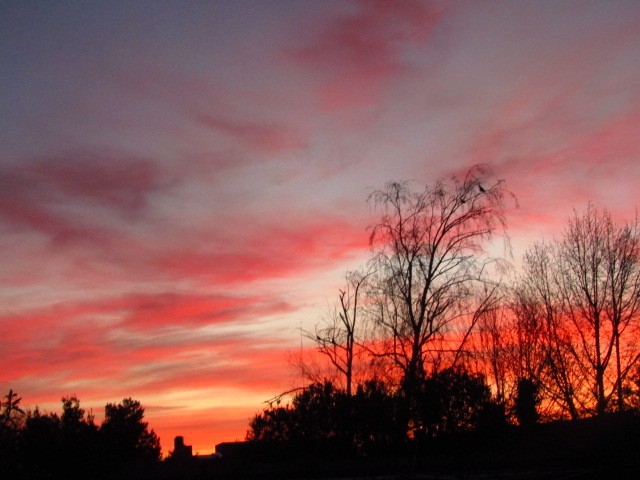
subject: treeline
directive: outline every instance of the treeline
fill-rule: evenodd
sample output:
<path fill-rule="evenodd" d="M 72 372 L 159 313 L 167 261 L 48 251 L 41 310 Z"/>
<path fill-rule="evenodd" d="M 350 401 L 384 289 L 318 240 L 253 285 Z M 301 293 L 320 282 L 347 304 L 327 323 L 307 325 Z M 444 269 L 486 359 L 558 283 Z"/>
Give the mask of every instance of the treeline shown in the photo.
<path fill-rule="evenodd" d="M 447 369 L 425 380 L 417 405 L 425 420 L 425 425 L 406 430 L 409 411 L 407 401 L 400 391 L 375 382 L 368 382 L 355 388 L 352 396 L 347 396 L 344 389 L 335 387 L 329 382 L 311 385 L 299 391 L 288 405 L 274 404 L 252 419 L 246 442 L 241 444 L 228 456 L 223 456 L 221 466 L 229 465 L 230 469 L 215 471 L 219 479 L 225 473 L 231 478 L 302 478 L 312 473 L 318 478 L 388 476 L 427 474 L 436 478 L 466 477 L 507 478 L 632 478 L 637 475 L 638 439 L 640 432 L 640 415 L 638 409 L 581 419 L 531 424 L 525 427 L 511 424 L 502 405 L 491 396 L 489 386 L 479 377 Z"/>
<path fill-rule="evenodd" d="M 346 273 L 346 281 L 329 313 L 306 336 L 314 342 L 325 363 L 323 369 L 300 358 L 299 366 L 310 386 L 298 392 L 283 406 L 276 401 L 252 420 L 246 437 L 251 440 L 290 440 L 312 438 L 343 438 L 356 449 L 402 441 L 416 436 L 435 437 L 444 433 L 510 425 L 531 426 L 541 421 L 601 417 L 611 412 L 638 411 L 640 400 L 640 221 L 616 222 L 608 211 L 589 205 L 583 212 L 575 211 L 558 239 L 535 242 L 524 256 L 519 272 L 509 260 L 506 212 L 518 203 L 503 181 L 494 179 L 489 167 L 475 166 L 463 176 L 439 181 L 416 192 L 406 183 L 391 182 L 371 194 L 369 201 L 382 215 L 370 229 L 371 256 L 364 268 Z M 502 238 L 503 254 L 497 254 L 491 239 Z"/>
<path fill-rule="evenodd" d="M 331 382 L 315 383 L 299 391 L 288 405 L 279 405 L 277 401 L 251 420 L 247 438 L 251 442 L 285 443 L 299 447 L 321 445 L 341 454 L 370 455 L 405 446 L 408 440 L 423 440 L 434 432 L 453 435 L 474 429 L 489 434 L 504 430 L 507 424 L 503 406 L 492 398 L 490 389 L 481 376 L 471 375 L 461 369 L 447 369 L 423 378 L 417 389 L 417 396 L 410 400 L 402 390 L 373 379 L 357 386 L 350 396 L 345 390 L 334 386 Z M 418 424 L 414 421 L 418 413 L 422 422 Z"/>
<path fill-rule="evenodd" d="M 43 413 L 37 407 L 33 410 L 23 410 L 20 405 L 21 398 L 11 390 L 2 400 L 0 415 L 0 470 L 8 478 L 108 478 L 119 473 L 126 467 L 136 464 L 159 461 L 161 452 L 159 439 L 144 420 L 144 409 L 138 401 L 126 397 L 118 404 L 108 403 L 105 407 L 104 421 L 98 426 L 95 422 L 93 415 L 86 413 L 75 396 L 63 397 L 62 402 L 62 413 Z"/>

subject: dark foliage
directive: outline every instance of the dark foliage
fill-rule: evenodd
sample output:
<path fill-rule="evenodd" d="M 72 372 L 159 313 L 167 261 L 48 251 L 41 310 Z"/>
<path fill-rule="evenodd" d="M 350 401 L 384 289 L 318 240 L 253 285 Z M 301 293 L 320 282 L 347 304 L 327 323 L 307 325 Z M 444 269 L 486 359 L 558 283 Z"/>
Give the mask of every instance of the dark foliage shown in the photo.
<path fill-rule="evenodd" d="M 530 427 L 538 422 L 539 418 L 537 410 L 537 406 L 539 402 L 539 387 L 537 383 L 532 380 L 525 378 L 519 378 L 517 386 L 517 393 L 515 401 L 515 411 L 519 424 L 524 427 Z"/>
<path fill-rule="evenodd" d="M 15 459 L 16 459 L 19 451 L 19 436 L 16 430 L 0 422 L 0 471 L 9 476 L 16 476 L 18 471 Z"/>
<path fill-rule="evenodd" d="M 139 401 L 127 398 L 118 404 L 106 404 L 105 409 L 105 418 L 100 430 L 103 441 L 108 448 L 111 459 L 115 462 L 150 461 L 156 461 L 160 459 L 161 450 L 159 440 L 154 431 L 148 429 L 148 423 L 144 421 L 144 410 Z"/>
<path fill-rule="evenodd" d="M 614 478 L 637 478 L 638 437 L 640 433 L 640 415 L 632 411 L 587 419 L 543 423 L 527 429 L 513 425 L 495 429 L 496 423 L 491 424 L 492 429 L 484 428 L 482 418 L 489 412 L 488 416 L 504 414 L 504 408 L 499 404 L 491 403 L 478 414 L 477 428 L 404 441 L 366 456 L 348 456 L 342 451 L 331 450 L 332 442 L 311 445 L 294 442 L 251 442 L 238 444 L 234 455 L 208 465 L 210 476 L 197 478 L 259 479 L 360 477 L 367 478 L 499 478 L 536 479 L 576 478 L 585 479 Z"/>
<path fill-rule="evenodd" d="M 160 457 L 159 439 L 143 420 L 145 411 L 138 402 L 129 398 L 116 405 L 108 404 L 105 409 L 105 419 L 100 427 L 96 426 L 92 414 L 87 415 L 76 396 L 63 397 L 62 402 L 62 414 L 43 413 L 37 408 L 17 415 L 18 408 L 13 393 L 4 398 L 12 400 L 9 407 L 3 403 L 5 413 L 11 409 L 11 415 L 3 415 L 0 424 L 0 470 L 11 478 L 106 478 L 116 475 L 134 463 L 158 461 Z"/>
<path fill-rule="evenodd" d="M 352 441 L 358 453 L 367 453 L 378 450 L 384 449 L 389 446 L 403 441 L 405 437 L 405 429 L 399 417 L 398 399 L 397 394 L 393 392 L 382 382 L 371 380 L 358 387 L 355 395 L 350 398 L 351 416 L 350 414 Z"/>
<path fill-rule="evenodd" d="M 356 392 L 350 396 L 329 382 L 312 384 L 294 397 L 289 406 L 271 406 L 252 419 L 247 436 L 248 441 L 271 443 L 275 442 L 302 445 L 318 445 L 330 442 L 332 446 L 340 445 L 344 454 L 366 455 L 406 443 L 411 437 L 420 438 L 470 430 L 477 427 L 486 428 L 506 425 L 504 406 L 492 403 L 489 389 L 483 377 L 473 376 L 460 369 L 448 369 L 422 380 L 416 409 L 419 413 L 419 420 L 407 421 L 407 401 L 401 390 L 393 390 L 380 381 L 369 381 L 357 387 Z"/>
<path fill-rule="evenodd" d="M 20 430 L 23 425 L 25 413 L 19 406 L 21 399 L 11 389 L 8 394 L 3 397 L 0 402 L 0 471 L 7 475 L 17 475 L 19 471 L 18 464 L 16 460 L 20 452 L 21 441 L 20 434 Z"/>
<path fill-rule="evenodd" d="M 469 374 L 461 368 L 455 369 L 450 368 L 433 374 L 423 381 L 419 399 L 419 409 L 423 426 L 426 431 L 427 436 L 436 436 L 443 433 L 454 433 L 473 429 L 490 420 L 499 423 L 504 421 L 499 418 L 500 409 L 492 403 L 490 390 L 483 377 Z"/>
<path fill-rule="evenodd" d="M 296 433 L 297 423 L 295 419 L 295 413 L 290 407 L 284 407 L 278 406 L 265 409 L 261 415 L 257 415 L 250 421 L 250 430 L 247 434 L 247 439 L 251 441 L 257 441 L 278 442 L 290 440 L 296 438 Z"/>
<path fill-rule="evenodd" d="M 313 384 L 295 396 L 291 406 L 283 407 L 279 405 L 265 409 L 261 415 L 256 415 L 251 422 L 247 438 L 254 441 L 310 441 L 340 437 L 343 433 L 345 412 L 343 410 L 345 406 L 345 397 L 344 393 L 336 389 L 331 382 Z"/>
<path fill-rule="evenodd" d="M 357 387 L 356 392 L 350 396 L 344 391 L 335 388 L 331 382 L 312 384 L 294 397 L 291 404 L 286 406 L 271 406 L 252 419 L 246 438 L 252 442 L 286 442 L 301 445 L 318 445 L 330 442 L 333 447 L 339 448 L 345 453 L 353 453 L 366 454 L 376 448 L 382 448 L 401 439 L 404 433 L 398 422 L 396 413 L 397 407 L 395 395 L 383 382 L 369 381 Z"/>

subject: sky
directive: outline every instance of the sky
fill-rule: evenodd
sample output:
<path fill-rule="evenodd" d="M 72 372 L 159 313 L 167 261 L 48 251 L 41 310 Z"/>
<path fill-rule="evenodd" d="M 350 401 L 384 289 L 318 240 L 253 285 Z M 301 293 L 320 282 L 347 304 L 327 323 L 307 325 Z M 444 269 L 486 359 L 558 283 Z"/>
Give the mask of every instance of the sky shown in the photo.
<path fill-rule="evenodd" d="M 342 286 L 345 272 L 363 265 L 369 253 L 367 228 L 379 217 L 366 198 L 389 180 L 409 180 L 417 189 L 479 163 L 487 164 L 518 198 L 519 208 L 508 207 L 507 218 L 515 264 L 533 241 L 558 237 L 574 209 L 583 210 L 589 201 L 621 220 L 633 218 L 640 203 L 640 3 L 636 1 L 343 1 L 41 2 L 0 0 L 0 357 L 0 389 L 18 391 L 26 407 L 60 412 L 60 397 L 73 394 L 100 419 L 105 404 L 131 396 L 143 403 L 150 426 L 160 435 L 164 453 L 172 449 L 173 436 L 182 434 L 198 453 L 210 453 L 217 442 L 243 440 L 251 417 L 265 407 L 264 401 L 301 383 L 289 359 L 302 348 L 300 331 L 317 323 Z"/>

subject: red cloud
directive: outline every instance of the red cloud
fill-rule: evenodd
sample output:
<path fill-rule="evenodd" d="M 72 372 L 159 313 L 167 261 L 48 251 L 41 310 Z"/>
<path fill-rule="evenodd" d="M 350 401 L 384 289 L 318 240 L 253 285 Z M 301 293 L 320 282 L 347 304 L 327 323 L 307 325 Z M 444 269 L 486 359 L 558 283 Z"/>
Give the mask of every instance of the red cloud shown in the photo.
<path fill-rule="evenodd" d="M 175 309 L 164 303 L 171 296 L 162 296 L 164 301 L 139 301 L 134 297 L 53 309 L 52 314 L 0 318 L 0 324 L 16 326 L 0 343 L 4 355 L 11 360 L 11 368 L 3 369 L 0 382 L 19 391 L 28 407 L 33 408 L 37 405 L 49 410 L 59 409 L 58 398 L 71 394 L 77 394 L 86 408 L 92 410 L 100 421 L 104 403 L 133 395 L 145 404 L 154 398 L 171 398 L 177 392 L 192 392 L 184 409 L 178 399 L 163 409 L 151 407 L 147 409 L 147 419 L 160 436 L 166 453 L 175 435 L 189 435 L 189 441 L 202 453 L 211 451 L 217 442 L 244 438 L 249 419 L 259 409 L 261 401 L 288 387 L 288 370 L 282 367 L 288 348 L 276 337 L 270 338 L 263 333 L 239 333 L 227 328 L 223 334 L 200 331 L 192 325 L 167 327 L 165 317 Z M 258 398 L 254 407 L 202 407 L 194 404 L 193 391 L 212 392 L 210 403 L 203 399 L 204 404 L 217 404 L 216 391 L 237 392 L 240 398 Z M 85 317 L 98 316 L 111 305 L 110 313 L 114 314 L 128 304 L 142 305 L 142 309 L 131 308 L 140 316 L 143 310 L 150 318 L 144 321 L 145 331 L 139 332 L 140 322 L 129 317 L 123 324 L 102 325 L 97 321 L 87 321 Z M 191 310 L 196 317 L 209 308 L 209 302 L 205 300 L 202 307 L 194 306 Z M 246 326 L 248 317 L 239 310 L 234 320 Z M 158 327 L 149 319 L 156 314 L 161 318 Z M 191 428 L 197 417 L 200 428 Z M 162 312 L 162 306 L 167 306 L 169 312 Z M 122 336 L 114 336 L 115 331 L 120 331 Z"/>
<path fill-rule="evenodd" d="M 45 233 L 55 244 L 64 244 L 82 239 L 100 244 L 104 242 L 104 237 L 93 229 L 89 230 L 56 210 L 55 203 L 51 201 L 51 192 L 37 181 L 32 179 L 24 172 L 16 171 L 0 172 L 0 214 L 8 223 L 21 230 L 25 229 Z"/>
<path fill-rule="evenodd" d="M 258 297 L 189 295 L 165 293 L 156 295 L 142 294 L 62 305 L 55 305 L 17 315 L 6 315 L 0 319 L 1 324 L 14 326 L 7 330 L 0 343 L 2 350 L 16 362 L 12 368 L 3 370 L 1 380 L 6 382 L 28 376 L 67 375 L 76 378 L 98 378 L 102 376 L 109 378 L 124 374 L 129 367 L 160 359 L 172 358 L 181 352 L 214 348 L 231 341 L 230 349 L 225 350 L 228 354 L 252 351 L 247 345 L 255 342 L 241 336 L 235 339 L 231 329 L 229 340 L 222 340 L 210 334 L 197 334 L 195 328 L 210 325 L 257 322 L 260 316 L 290 312 L 292 308 L 283 301 Z M 242 348 L 233 342 L 243 343 Z M 114 335 L 118 330 L 122 335 Z"/>
<path fill-rule="evenodd" d="M 123 211 L 137 210 L 145 206 L 149 194 L 162 188 L 167 182 L 157 164 L 148 159 L 129 156 L 104 156 L 89 153 L 78 155 L 40 159 L 28 168 L 33 180 L 42 188 L 53 190 L 65 197 L 70 197 L 76 201 L 89 201 Z"/>
<path fill-rule="evenodd" d="M 157 328 L 163 326 L 191 326 L 217 324 L 242 319 L 246 320 L 260 314 L 265 315 L 269 313 L 284 313 L 292 309 L 284 302 L 276 299 L 251 296 L 242 296 L 179 294 L 170 292 L 168 293 L 136 295 L 127 297 L 120 308 L 128 312 L 125 317 L 125 321 L 128 326 L 139 328 Z"/>
<path fill-rule="evenodd" d="M 93 410 L 100 422 L 103 406 L 108 401 L 116 401 L 127 396 L 133 396 L 145 403 L 158 396 L 170 398 L 174 393 L 200 391 L 213 392 L 209 401 L 203 400 L 204 404 L 217 405 L 216 392 L 236 392 L 242 398 L 257 398 L 254 407 L 207 407 L 206 413 L 190 399 L 188 405 L 182 405 L 179 400 L 163 408 L 147 407 L 147 420 L 161 437 L 166 454 L 175 435 L 193 435 L 197 430 L 204 438 L 192 438 L 191 442 L 202 452 L 211 452 L 216 442 L 243 439 L 251 416 L 260 409 L 260 402 L 288 388 L 288 370 L 282 366 L 287 350 L 277 346 L 277 340 L 271 340 L 272 346 L 258 347 L 256 338 L 229 338 L 201 342 L 195 345 L 150 347 L 127 352 L 110 350 L 104 355 L 91 357 L 77 356 L 78 350 L 55 352 L 50 351 L 34 360 L 50 369 L 33 369 L 22 379 L 2 379 L 3 384 L 10 385 L 23 396 L 26 405 L 33 408 L 36 404 L 51 409 L 59 408 L 58 399 L 65 395 L 77 394 L 86 408 Z M 190 428 L 196 417 L 201 428 Z M 58 358 L 54 365 L 49 365 L 48 358 Z M 202 352 L 212 352 L 209 358 Z"/>
<path fill-rule="evenodd" d="M 180 348 L 151 347 L 133 352 L 129 358 L 133 365 L 122 374 L 122 383 L 128 385 L 141 395 L 152 395 L 162 391 L 219 388 L 252 391 L 267 391 L 288 385 L 289 376 L 287 368 L 283 368 L 289 348 L 282 346 L 283 339 L 256 338 L 252 334 L 229 338 L 210 340 Z"/>
<path fill-rule="evenodd" d="M 90 215 L 96 209 L 106 209 L 122 217 L 129 217 L 146 207 L 149 195 L 165 187 L 170 181 L 162 172 L 158 165 L 147 159 L 120 155 L 99 155 L 87 153 L 83 154 L 26 160 L 19 164 L 4 165 L 0 173 L 0 216 L 18 228 L 44 233 L 56 244 L 86 241 L 103 246 L 108 244 L 113 226 L 99 223 L 100 215 Z"/>
<path fill-rule="evenodd" d="M 163 326 L 139 333 L 136 341 L 122 343 L 108 334 L 117 326 L 102 329 L 97 322 L 78 322 L 88 312 L 102 310 L 108 302 L 93 308 L 82 306 L 52 309 L 53 314 L 27 319 L 3 318 L 1 323 L 9 322 L 29 327 L 9 338 L 3 353 L 12 359 L 11 368 L 4 369 L 1 381 L 20 392 L 28 406 L 41 405 L 53 409 L 62 395 L 75 394 L 100 418 L 104 403 L 132 395 L 144 402 L 159 396 L 170 398 L 173 392 L 213 391 L 211 405 L 216 404 L 215 391 L 237 391 L 242 398 L 258 396 L 262 401 L 288 386 L 288 370 L 282 367 L 289 349 L 281 340 L 257 333 L 207 334 L 195 332 L 182 342 L 179 335 L 160 336 Z M 212 451 L 214 442 L 244 437 L 250 416 L 260 409 L 260 400 L 251 408 L 213 408 L 218 413 L 213 417 L 200 418 L 202 435 L 213 435 L 204 446 L 204 440 L 192 440 L 201 451 Z M 161 436 L 167 450 L 174 435 L 185 434 L 180 425 L 189 425 L 195 417 L 202 414 L 202 406 L 188 404 L 183 405 L 178 402 L 167 406 L 171 410 L 148 408 L 147 419 Z M 121 304 L 115 300 L 113 310 L 117 310 Z M 47 337 L 52 337 L 49 346 L 44 344 Z M 33 341 L 37 331 L 44 332 Z M 128 330 L 122 330 L 126 339 Z"/>
<path fill-rule="evenodd" d="M 324 26 L 317 35 L 317 40 L 304 47 L 287 52 L 289 56 L 307 66 L 318 67 L 323 74 L 329 73 L 329 78 L 323 87 L 321 93 L 327 107 L 334 108 L 368 103 L 376 94 L 382 83 L 387 79 L 407 68 L 407 62 L 401 58 L 400 47 L 405 44 L 420 45 L 425 41 L 443 14 L 443 10 L 431 3 L 414 1 L 392 2 L 383 0 L 357 2 L 358 10 L 354 15 L 341 16 Z"/>
<path fill-rule="evenodd" d="M 230 225 L 226 234 L 228 238 L 212 235 L 211 247 L 197 249 L 182 246 L 178 249 L 163 251 L 154 264 L 171 275 L 209 278 L 225 283 L 247 282 L 270 278 L 281 278 L 302 271 L 325 267 L 329 264 L 348 257 L 367 248 L 367 235 L 364 227 L 340 217 L 323 216 L 310 219 L 297 220 L 290 216 L 286 225 L 281 222 L 286 219 L 276 219 L 271 223 L 266 223 L 262 220 L 247 220 L 242 224 L 243 228 L 239 230 L 240 225 Z"/>

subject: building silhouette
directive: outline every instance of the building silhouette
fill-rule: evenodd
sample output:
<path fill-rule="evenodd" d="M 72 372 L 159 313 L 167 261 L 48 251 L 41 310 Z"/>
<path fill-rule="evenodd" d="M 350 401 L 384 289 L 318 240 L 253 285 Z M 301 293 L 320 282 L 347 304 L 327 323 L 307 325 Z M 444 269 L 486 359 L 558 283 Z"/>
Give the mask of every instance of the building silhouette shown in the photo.
<path fill-rule="evenodd" d="M 172 456 L 175 460 L 188 459 L 193 456 L 192 449 L 192 445 L 184 445 L 184 438 L 181 436 L 176 436 L 174 439 L 174 448 Z"/>

